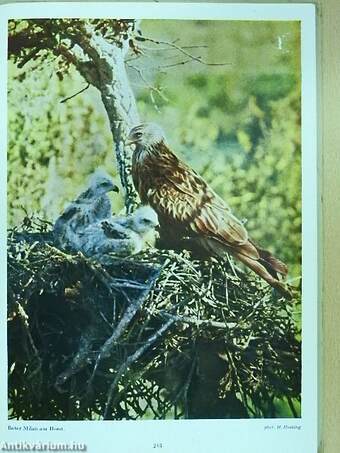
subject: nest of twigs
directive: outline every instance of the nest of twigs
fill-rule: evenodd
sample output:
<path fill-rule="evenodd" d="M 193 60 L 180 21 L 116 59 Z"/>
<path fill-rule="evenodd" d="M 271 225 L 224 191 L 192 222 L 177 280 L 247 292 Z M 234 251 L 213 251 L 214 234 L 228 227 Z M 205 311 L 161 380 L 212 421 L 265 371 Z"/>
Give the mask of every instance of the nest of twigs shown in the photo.
<path fill-rule="evenodd" d="M 104 267 L 80 254 L 68 254 L 53 245 L 53 239 L 46 233 L 32 233 L 34 221 L 26 219 L 26 231 L 20 233 L 13 231 L 9 233 L 8 286 L 9 417 L 19 419 L 79 420 L 106 419 L 227 418 L 299 416 L 300 381 L 299 300 L 286 301 L 252 274 L 241 271 L 231 262 L 219 262 L 213 259 L 202 261 L 193 259 L 188 252 L 153 250 L 125 259 L 113 258 L 111 265 Z M 34 227 L 45 231 L 45 225 L 38 222 Z"/>

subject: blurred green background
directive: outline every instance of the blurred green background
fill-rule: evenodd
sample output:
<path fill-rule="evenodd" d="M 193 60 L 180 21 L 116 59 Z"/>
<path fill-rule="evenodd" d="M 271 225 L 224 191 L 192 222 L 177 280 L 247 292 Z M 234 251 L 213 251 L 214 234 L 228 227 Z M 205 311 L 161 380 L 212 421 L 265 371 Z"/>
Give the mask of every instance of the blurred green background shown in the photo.
<path fill-rule="evenodd" d="M 184 21 L 151 20 L 140 23 L 143 35 L 160 41 L 174 42 L 179 46 L 189 46 L 186 51 L 201 57 L 206 63 L 218 63 L 222 65 L 207 65 L 194 61 L 165 43 L 144 42 L 143 55 L 136 59 L 132 53 L 127 62 L 130 80 L 138 102 L 141 120 L 157 122 L 163 127 L 173 150 L 201 174 L 228 203 L 239 218 L 247 219 L 247 227 L 253 239 L 289 264 L 291 279 L 300 276 L 301 244 L 301 150 L 300 127 L 300 22 Z M 98 167 L 104 168 L 117 180 L 112 139 L 106 115 L 97 90 L 91 87 L 83 93 L 64 103 L 60 101 L 85 87 L 85 82 L 74 69 L 60 81 L 57 75 L 57 61 L 47 59 L 41 66 L 38 61 L 30 61 L 21 70 L 9 61 L 8 99 L 9 107 L 8 188 L 8 221 L 10 226 L 19 224 L 28 211 L 53 221 L 68 201 L 74 198 L 85 185 L 89 174 Z M 119 211 L 123 205 L 121 197 L 114 195 L 112 199 L 114 212 Z"/>

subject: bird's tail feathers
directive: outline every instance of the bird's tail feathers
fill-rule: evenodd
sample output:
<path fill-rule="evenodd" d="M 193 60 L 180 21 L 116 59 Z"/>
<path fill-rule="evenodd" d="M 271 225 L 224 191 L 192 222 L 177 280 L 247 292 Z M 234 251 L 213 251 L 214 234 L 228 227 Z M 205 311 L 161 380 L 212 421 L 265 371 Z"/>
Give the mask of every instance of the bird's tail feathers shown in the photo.
<path fill-rule="evenodd" d="M 277 258 L 270 252 L 264 249 L 257 247 L 258 252 L 260 256 L 260 260 L 259 260 L 272 276 L 277 277 L 277 273 L 283 276 L 284 278 L 288 273 L 288 268 L 282 261 Z"/>

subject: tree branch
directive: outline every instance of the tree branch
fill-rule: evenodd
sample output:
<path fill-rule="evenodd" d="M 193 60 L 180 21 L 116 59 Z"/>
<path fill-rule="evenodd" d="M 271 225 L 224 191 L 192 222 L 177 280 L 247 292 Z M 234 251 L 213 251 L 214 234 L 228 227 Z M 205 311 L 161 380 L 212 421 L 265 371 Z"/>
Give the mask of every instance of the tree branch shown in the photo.
<path fill-rule="evenodd" d="M 159 276 L 160 270 L 159 268 L 149 280 L 142 291 L 139 297 L 133 302 L 131 302 L 126 294 L 125 295 L 129 302 L 127 309 L 118 323 L 111 336 L 109 337 L 101 348 L 96 360 L 94 368 L 91 376 L 88 383 L 88 389 L 91 390 L 92 384 L 96 374 L 99 365 L 102 359 L 109 357 L 118 340 L 122 335 L 129 324 L 137 312 L 141 307 L 149 293 L 156 279 Z"/>
<path fill-rule="evenodd" d="M 124 59 L 129 47 L 128 38 L 122 38 L 120 45 L 107 41 L 104 37 L 97 34 L 93 26 L 84 23 L 68 35 L 71 46 L 60 45 L 56 52 L 64 56 L 68 61 L 72 62 L 86 81 L 97 88 L 100 92 L 102 100 L 108 116 L 115 146 L 115 152 L 120 178 L 125 194 L 125 204 L 127 212 L 131 212 L 137 204 L 137 195 L 131 177 L 131 164 L 132 150 L 124 146 L 124 141 L 131 127 L 139 123 L 139 116 L 137 110 L 136 102 L 127 77 Z"/>
<path fill-rule="evenodd" d="M 116 374 L 115 378 L 109 389 L 104 413 L 103 418 L 106 419 L 108 418 L 111 405 L 114 393 L 119 381 L 128 368 L 142 356 L 159 338 L 163 336 L 165 332 L 169 329 L 174 322 L 174 320 L 170 319 L 147 340 L 145 341 L 143 345 L 132 354 L 126 360 L 120 367 Z"/>
<path fill-rule="evenodd" d="M 169 102 L 169 99 L 163 94 L 161 90 L 156 87 L 155 87 L 148 82 L 145 77 L 141 69 L 137 67 L 132 65 L 129 65 L 127 66 L 136 71 L 146 86 L 148 88 L 152 91 L 153 91 L 161 97 L 164 101 Z"/>
<path fill-rule="evenodd" d="M 185 324 L 189 324 L 194 325 L 198 327 L 200 326 L 205 327 L 213 327 L 219 329 L 229 330 L 234 328 L 236 325 L 236 323 L 230 323 L 220 322 L 212 320 L 200 319 L 186 316 L 176 315 L 166 312 L 161 312 L 161 310 L 158 314 L 165 318 L 171 319 L 175 322 L 179 322 Z"/>
<path fill-rule="evenodd" d="M 77 96 L 85 91 L 90 87 L 90 83 L 88 83 L 84 88 L 72 95 L 61 100 L 60 103 L 64 103 L 73 98 Z"/>
<path fill-rule="evenodd" d="M 175 49 L 192 60 L 207 66 L 228 66 L 231 64 L 229 63 L 211 63 L 204 61 L 199 55 L 199 57 L 192 54 L 187 51 L 183 47 L 179 46 L 173 42 L 158 40 L 148 37 L 144 36 L 140 36 L 135 39 L 142 42 L 146 41 L 151 42 L 157 44 L 161 44 L 166 45 Z"/>

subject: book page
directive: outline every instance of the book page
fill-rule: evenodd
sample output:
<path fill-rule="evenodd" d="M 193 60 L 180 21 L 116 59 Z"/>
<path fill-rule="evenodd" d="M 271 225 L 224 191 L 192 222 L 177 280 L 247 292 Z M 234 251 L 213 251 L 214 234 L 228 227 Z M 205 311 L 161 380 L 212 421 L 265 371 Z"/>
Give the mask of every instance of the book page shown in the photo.
<path fill-rule="evenodd" d="M 1 58 L 7 70 L 1 72 L 2 131 L 3 159 L 1 167 L 2 201 L 8 217 L 2 219 L 2 290 L 3 366 L 1 384 L 1 438 L 3 450 L 47 450 L 143 452 L 272 452 L 317 452 L 318 398 L 317 365 L 318 320 L 317 177 L 315 14 L 313 5 L 284 5 L 113 3 L 27 3 L 1 6 Z"/>

